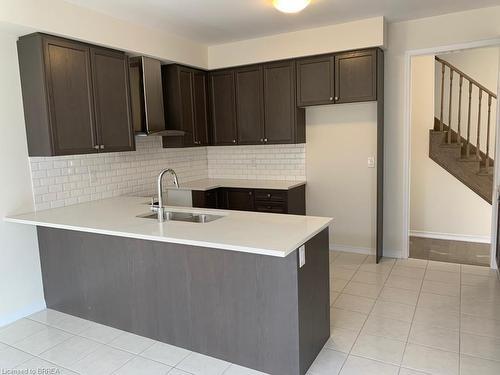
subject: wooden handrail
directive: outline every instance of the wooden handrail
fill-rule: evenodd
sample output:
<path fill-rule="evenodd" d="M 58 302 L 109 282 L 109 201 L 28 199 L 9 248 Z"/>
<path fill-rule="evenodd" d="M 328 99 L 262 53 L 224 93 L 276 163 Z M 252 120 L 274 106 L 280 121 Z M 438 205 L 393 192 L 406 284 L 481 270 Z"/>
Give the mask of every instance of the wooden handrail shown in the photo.
<path fill-rule="evenodd" d="M 493 92 L 468 75 L 457 68 L 453 65 L 446 61 L 436 56 L 435 57 L 436 61 L 437 61 L 447 66 L 452 70 L 460 75 L 479 88 L 484 91 L 491 96 L 496 99 L 497 95 Z"/>

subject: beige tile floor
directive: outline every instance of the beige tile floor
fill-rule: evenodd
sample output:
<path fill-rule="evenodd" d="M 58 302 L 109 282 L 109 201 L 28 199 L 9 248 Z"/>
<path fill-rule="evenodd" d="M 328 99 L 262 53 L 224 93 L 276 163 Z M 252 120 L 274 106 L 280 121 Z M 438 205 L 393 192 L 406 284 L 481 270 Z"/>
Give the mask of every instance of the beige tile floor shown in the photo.
<path fill-rule="evenodd" d="M 308 375 L 417 375 L 421 374 L 440 375 L 485 375 L 500 374 L 500 285 L 495 272 L 488 268 L 419 260 L 385 260 L 376 266 L 373 257 L 356 254 L 331 252 L 331 337 L 309 371 Z M 217 375 L 257 375 L 261 373 L 226 362 L 51 310 L 44 310 L 0 329 L 0 374 L 17 373 L 6 369 L 26 370 L 18 373 L 86 374 Z M 33 370 L 45 369 L 45 372 L 27 372 Z"/>
<path fill-rule="evenodd" d="M 413 259 L 403 260 L 384 259 L 380 264 L 376 265 L 372 256 L 348 253 L 331 253 L 331 338 L 309 371 L 310 375 L 360 374 L 439 375 L 500 375 L 500 284 L 495 271 L 485 267 Z"/>

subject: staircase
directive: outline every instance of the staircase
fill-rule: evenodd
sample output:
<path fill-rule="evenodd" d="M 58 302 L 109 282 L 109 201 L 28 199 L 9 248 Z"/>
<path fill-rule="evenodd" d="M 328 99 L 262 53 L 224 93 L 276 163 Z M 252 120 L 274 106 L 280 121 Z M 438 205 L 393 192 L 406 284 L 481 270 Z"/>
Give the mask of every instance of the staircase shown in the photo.
<path fill-rule="evenodd" d="M 440 116 L 434 119 L 434 127 L 430 130 L 429 145 L 429 157 L 486 201 L 492 204 L 493 178 L 493 171 L 494 161 L 490 156 L 495 154 L 490 149 L 490 139 L 492 128 L 496 122 L 491 117 L 492 102 L 497 99 L 497 95 L 448 62 L 436 57 L 436 63 L 440 65 L 441 90 L 440 95 Z M 477 104 L 477 118 L 472 119 L 472 101 Z M 455 78 L 458 82 L 458 95 L 455 94 L 453 85 Z M 449 87 L 445 88 L 445 78 L 448 71 Z M 447 123 L 445 123 L 444 116 L 445 104 L 447 107 Z M 445 90 L 448 90 L 448 99 L 445 103 Z M 483 109 L 482 105 L 486 98 L 487 107 Z M 453 103 L 453 99 L 458 99 L 458 104 Z M 462 99 L 464 90 L 466 99 Z M 465 121 L 461 118 L 465 112 Z M 462 108 L 463 100 L 466 107 Z"/>

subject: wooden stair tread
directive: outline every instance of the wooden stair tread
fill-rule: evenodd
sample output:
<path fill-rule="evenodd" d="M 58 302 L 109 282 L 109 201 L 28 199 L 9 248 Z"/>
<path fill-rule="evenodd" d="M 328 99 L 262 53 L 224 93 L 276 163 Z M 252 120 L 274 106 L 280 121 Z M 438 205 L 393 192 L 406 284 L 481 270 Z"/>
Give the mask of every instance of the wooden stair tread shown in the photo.
<path fill-rule="evenodd" d="M 458 142 L 458 134 L 451 129 L 451 143 L 447 143 L 449 127 L 445 124 L 443 124 L 444 131 L 439 130 L 439 121 L 435 118 L 435 128 L 429 130 L 429 157 L 433 160 L 448 172 L 486 201 L 491 204 L 491 200 L 493 188 L 493 169 L 494 161 L 489 157 L 489 168 L 485 168 L 485 155 L 482 151 L 480 154 L 483 159 L 477 157 L 476 153 L 476 149 L 471 143 L 469 146 L 470 157 L 466 157 L 466 140 L 460 136 L 461 142 Z"/>

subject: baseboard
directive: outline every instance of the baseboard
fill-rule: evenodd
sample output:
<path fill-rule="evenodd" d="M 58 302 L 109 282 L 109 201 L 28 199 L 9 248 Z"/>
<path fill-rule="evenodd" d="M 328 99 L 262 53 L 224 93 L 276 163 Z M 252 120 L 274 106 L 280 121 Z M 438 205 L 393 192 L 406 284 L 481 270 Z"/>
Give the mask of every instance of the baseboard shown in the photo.
<path fill-rule="evenodd" d="M 484 243 L 491 244 L 491 238 L 487 236 L 481 236 L 454 234 L 433 232 L 419 231 L 410 231 L 410 236 L 420 237 L 425 238 L 446 240 L 459 241 L 465 242 Z"/>
<path fill-rule="evenodd" d="M 46 308 L 45 300 L 41 300 L 36 302 L 12 313 L 4 316 L 0 316 L 0 328 L 15 321 L 30 315 Z"/>
<path fill-rule="evenodd" d="M 375 253 L 375 249 L 372 248 L 360 247 L 346 245 L 336 244 L 330 244 L 330 250 L 333 251 L 338 251 L 363 254 L 370 255 L 376 254 Z"/>

